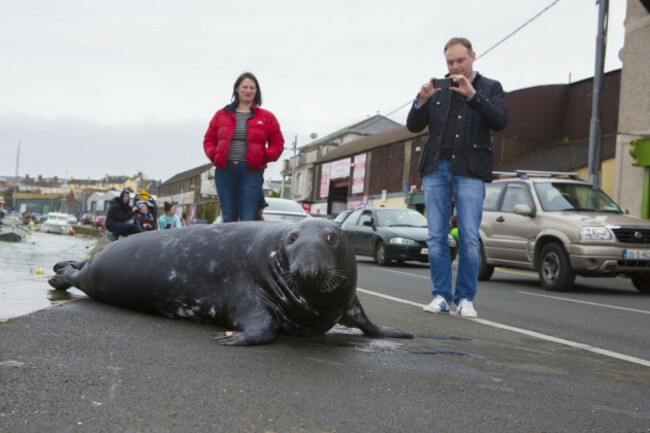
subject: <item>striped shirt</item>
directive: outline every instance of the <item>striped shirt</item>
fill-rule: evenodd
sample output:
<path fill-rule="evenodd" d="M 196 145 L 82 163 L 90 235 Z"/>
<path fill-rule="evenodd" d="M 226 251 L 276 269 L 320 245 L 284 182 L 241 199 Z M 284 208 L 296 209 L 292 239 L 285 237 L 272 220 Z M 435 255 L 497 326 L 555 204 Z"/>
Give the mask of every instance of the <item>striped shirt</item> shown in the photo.
<path fill-rule="evenodd" d="M 226 161 L 240 161 L 245 162 L 247 158 L 246 157 L 247 120 L 252 117 L 252 113 L 248 112 L 236 112 L 236 124 L 228 151 Z"/>

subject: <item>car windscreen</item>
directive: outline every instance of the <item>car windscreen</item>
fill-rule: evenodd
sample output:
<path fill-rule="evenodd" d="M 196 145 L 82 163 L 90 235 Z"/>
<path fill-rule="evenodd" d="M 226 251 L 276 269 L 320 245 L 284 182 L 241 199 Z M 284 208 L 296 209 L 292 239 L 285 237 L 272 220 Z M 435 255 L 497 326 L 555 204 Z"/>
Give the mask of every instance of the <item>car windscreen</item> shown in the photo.
<path fill-rule="evenodd" d="M 334 220 L 334 222 L 341 224 L 347 217 L 350 213 L 350 211 L 343 211 L 345 212 L 341 212 Z"/>
<path fill-rule="evenodd" d="M 539 200 L 544 211 L 577 211 L 604 212 L 623 213 L 618 205 L 596 186 L 588 184 L 561 182 L 539 182 L 534 184 Z"/>
<path fill-rule="evenodd" d="M 412 211 L 400 209 L 386 209 L 377 211 L 377 225 L 383 227 L 394 227 L 398 226 L 411 227 L 427 227 L 427 221 L 424 216 L 416 211 Z"/>

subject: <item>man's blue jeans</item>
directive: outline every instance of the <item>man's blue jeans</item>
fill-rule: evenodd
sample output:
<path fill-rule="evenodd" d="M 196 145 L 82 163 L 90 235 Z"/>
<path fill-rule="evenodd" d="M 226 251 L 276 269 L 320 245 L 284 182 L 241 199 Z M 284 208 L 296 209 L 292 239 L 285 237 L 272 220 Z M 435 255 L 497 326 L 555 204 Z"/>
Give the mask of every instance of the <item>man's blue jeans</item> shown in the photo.
<path fill-rule="evenodd" d="M 215 171 L 215 181 L 221 208 L 223 222 L 252 221 L 256 219 L 256 217 L 263 186 L 263 170 L 251 172 L 247 168 L 246 163 L 226 163 L 224 171 L 217 167 Z"/>
<path fill-rule="evenodd" d="M 472 301 L 476 295 L 480 249 L 479 236 L 479 228 L 482 216 L 482 207 L 485 194 L 485 185 L 483 180 L 451 174 L 449 170 L 450 161 L 442 160 L 435 171 L 424 176 L 423 183 L 428 225 L 428 253 L 431 276 L 434 288 L 431 294 L 443 296 L 450 304 L 452 300 L 457 304 L 462 297 Z M 450 230 L 451 202 L 453 195 L 456 208 L 459 242 L 458 269 L 455 291 L 452 295 L 452 278 L 451 263 L 448 244 L 448 235 Z"/>
<path fill-rule="evenodd" d="M 128 235 L 133 233 L 134 226 L 132 222 L 114 222 L 109 230 L 115 237 L 123 236 Z"/>

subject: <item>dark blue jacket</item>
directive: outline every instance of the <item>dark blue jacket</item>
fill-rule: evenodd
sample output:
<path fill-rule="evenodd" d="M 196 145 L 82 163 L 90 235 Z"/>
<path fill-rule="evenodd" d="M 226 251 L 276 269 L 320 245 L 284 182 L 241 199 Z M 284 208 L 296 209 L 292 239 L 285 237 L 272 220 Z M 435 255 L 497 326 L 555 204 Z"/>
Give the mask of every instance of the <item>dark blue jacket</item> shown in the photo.
<path fill-rule="evenodd" d="M 497 131 L 504 129 L 507 123 L 507 113 L 502 86 L 499 82 L 482 76 L 477 73 L 472 83 L 477 94 L 469 100 L 465 99 L 459 110 L 456 126 L 456 134 L 458 138 L 454 145 L 450 166 L 451 173 L 462 176 L 478 178 L 488 182 L 492 180 L 493 157 L 490 130 Z M 450 106 L 452 91 L 447 88 L 433 95 L 419 110 L 412 106 L 407 119 L 407 129 L 412 132 L 420 132 L 429 126 L 428 137 L 420 155 L 418 170 L 421 177 L 436 170 L 439 160 L 440 146 Z"/>
<path fill-rule="evenodd" d="M 127 220 L 135 215 L 130 204 L 128 203 L 124 203 L 123 198 L 128 191 L 122 191 L 120 196 L 113 198 L 109 203 L 109 207 L 107 211 L 105 224 L 107 229 L 112 231 L 113 224 L 117 222 L 126 222 Z"/>

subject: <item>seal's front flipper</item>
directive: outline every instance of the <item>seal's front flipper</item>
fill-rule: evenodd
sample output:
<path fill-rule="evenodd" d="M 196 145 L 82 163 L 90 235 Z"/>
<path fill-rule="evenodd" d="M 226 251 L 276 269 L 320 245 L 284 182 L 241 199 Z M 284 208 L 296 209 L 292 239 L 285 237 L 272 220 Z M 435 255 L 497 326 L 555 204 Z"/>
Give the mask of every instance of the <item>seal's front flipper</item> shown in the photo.
<path fill-rule="evenodd" d="M 356 294 L 354 299 L 344 315 L 339 321 L 339 324 L 350 327 L 356 327 L 362 330 L 365 335 L 398 338 L 414 338 L 413 334 L 408 333 L 395 328 L 378 326 L 372 323 L 366 315 Z"/>
<path fill-rule="evenodd" d="M 259 345 L 271 343 L 277 338 L 277 322 L 266 309 L 260 307 L 258 308 L 251 308 L 244 317 L 238 317 L 238 331 L 231 330 L 221 333 L 215 334 L 215 340 L 222 345 L 236 345 L 240 346 L 249 345 Z"/>
<path fill-rule="evenodd" d="M 239 346 L 252 345 L 259 345 L 271 343 L 276 339 L 277 333 L 274 329 L 268 328 L 261 329 L 238 331 L 228 331 L 215 334 L 215 339 L 219 344 L 226 345 L 235 345 Z"/>

